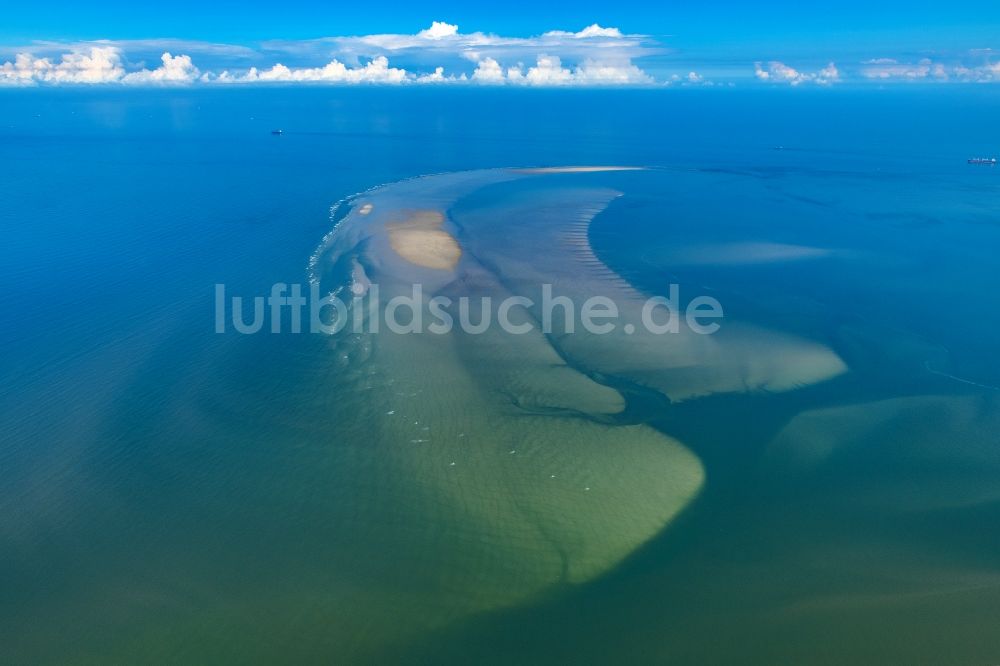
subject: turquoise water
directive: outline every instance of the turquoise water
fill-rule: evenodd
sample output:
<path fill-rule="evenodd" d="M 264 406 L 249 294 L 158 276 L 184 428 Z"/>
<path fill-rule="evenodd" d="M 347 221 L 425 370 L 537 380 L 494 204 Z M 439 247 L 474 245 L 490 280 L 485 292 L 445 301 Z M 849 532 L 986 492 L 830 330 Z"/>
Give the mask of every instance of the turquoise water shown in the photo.
<path fill-rule="evenodd" d="M 0 184 L 0 374 L 0 643 L 12 662 L 193 661 L 774 663 L 978 663 L 996 660 L 1000 562 L 995 547 L 1000 481 L 996 272 L 998 173 L 964 161 L 986 151 L 999 100 L 985 88 L 944 92 L 606 92 L 358 90 L 120 91 L 1 91 L 0 155 L 10 168 Z M 711 294 L 726 308 L 722 330 L 711 341 L 610 335 L 446 336 L 215 334 L 214 284 L 245 297 L 266 294 L 274 282 L 346 286 L 356 265 L 390 292 L 419 280 L 437 293 L 526 295 L 543 279 L 574 296 L 608 294 L 626 309 L 676 283 L 685 295 Z M 395 256 L 388 234 L 410 211 L 436 209 L 463 252 L 453 271 L 423 269 Z M 529 175 L 500 167 L 609 164 L 652 167 L 643 171 Z"/>

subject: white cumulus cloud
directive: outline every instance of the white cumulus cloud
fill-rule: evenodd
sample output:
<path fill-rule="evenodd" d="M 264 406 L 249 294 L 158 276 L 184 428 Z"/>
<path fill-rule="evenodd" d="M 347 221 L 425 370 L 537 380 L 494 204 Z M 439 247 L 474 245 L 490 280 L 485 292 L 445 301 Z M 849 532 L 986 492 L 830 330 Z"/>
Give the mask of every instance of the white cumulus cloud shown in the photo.
<path fill-rule="evenodd" d="M 573 81 L 573 72 L 563 67 L 559 56 L 539 55 L 535 66 L 529 68 L 524 77 L 525 82 L 530 85 L 543 86 L 564 85 Z"/>
<path fill-rule="evenodd" d="M 754 73 L 757 80 L 780 83 L 787 83 L 793 86 L 797 86 L 806 83 L 814 83 L 820 85 L 826 85 L 840 81 L 840 73 L 835 64 L 831 62 L 825 67 L 815 72 L 802 72 L 779 61 L 770 61 L 766 67 L 760 62 L 754 63 Z"/>
<path fill-rule="evenodd" d="M 949 81 L 968 82 L 983 82 L 1000 81 L 1000 63 L 987 63 L 968 66 L 960 64 L 952 64 L 948 65 L 926 58 L 910 63 L 903 63 L 891 58 L 879 58 L 864 62 L 860 73 L 864 78 L 882 81 L 908 81 L 915 82 L 930 81 L 945 82 Z"/>
<path fill-rule="evenodd" d="M 199 78 L 200 72 L 193 64 L 190 56 L 186 55 L 172 56 L 168 51 L 161 56 L 161 66 L 153 70 L 145 69 L 127 74 L 122 79 L 122 83 L 133 84 L 178 84 L 191 83 Z"/>
<path fill-rule="evenodd" d="M 671 64 L 672 50 L 648 35 L 626 33 L 616 27 L 594 23 L 571 30 L 551 30 L 531 36 L 510 37 L 484 31 L 462 32 L 458 24 L 437 20 L 414 32 L 337 36 L 298 40 L 270 40 L 249 46 L 166 38 L 75 42 L 37 41 L 21 46 L 0 44 L 0 85 L 17 86 L 76 84 L 166 85 L 234 83 L 400 84 L 467 84 L 557 87 L 674 85 L 679 86 L 724 86 L 751 77 L 770 84 L 825 86 L 845 80 L 879 82 L 1000 82 L 1000 66 L 995 49 L 975 49 L 907 62 L 885 57 L 863 61 L 843 72 L 833 63 L 804 67 L 777 60 L 744 62 L 739 70 L 712 60 L 692 60 L 690 55 Z M 160 61 L 147 69 L 143 63 Z"/>
<path fill-rule="evenodd" d="M 415 82 L 423 84 L 450 83 L 461 83 L 468 81 L 468 77 L 464 72 L 458 76 L 444 74 L 444 67 L 438 66 L 431 74 L 423 74 L 416 77 Z"/>
<path fill-rule="evenodd" d="M 467 82 L 535 86 L 583 86 L 648 85 L 656 82 L 634 60 L 664 51 L 644 36 L 626 34 L 617 28 L 591 24 L 576 32 L 555 30 L 531 37 L 507 37 L 485 32 L 462 33 L 456 24 L 434 20 L 430 26 L 413 34 L 379 34 L 264 43 L 255 48 L 164 39 L 66 44 L 39 42 L 14 52 L 15 58 L 0 65 L 0 84 L 29 85 L 44 83 L 114 83 L 138 85 L 237 83 L 317 83 L 438 84 Z M 161 60 L 156 68 L 129 67 L 129 63 L 149 57 L 154 52 Z"/>
<path fill-rule="evenodd" d="M 605 28 L 596 23 L 587 27 L 576 33 L 563 31 L 551 31 L 543 33 L 543 37 L 567 37 L 579 39 L 583 39 L 597 37 L 619 39 L 624 37 L 623 33 L 617 28 Z"/>
<path fill-rule="evenodd" d="M 433 21 L 431 27 L 417 33 L 417 38 L 432 39 L 437 40 L 458 35 L 458 26 L 444 22 Z"/>
<path fill-rule="evenodd" d="M 216 77 L 209 76 L 202 79 L 208 82 L 235 83 L 301 82 L 350 83 L 385 83 L 394 84 L 406 82 L 409 75 L 405 70 L 389 66 L 388 59 L 382 55 L 361 66 L 349 67 L 335 59 L 322 67 L 308 68 L 291 68 L 279 63 L 267 69 L 259 70 L 255 67 L 242 74 L 235 74 L 225 71 Z"/>
<path fill-rule="evenodd" d="M 653 78 L 628 60 L 622 62 L 604 61 L 589 58 L 574 70 L 574 82 L 580 85 L 645 85 L 654 83 Z"/>
<path fill-rule="evenodd" d="M 498 62 L 492 58 L 485 58 L 479 62 L 471 77 L 473 81 L 488 84 L 501 84 L 505 82 L 506 78 L 505 72 Z"/>
<path fill-rule="evenodd" d="M 61 83 L 92 84 L 114 83 L 119 81 L 126 75 L 119 50 L 114 47 L 95 47 L 63 54 L 57 63 L 46 57 L 37 57 L 27 53 L 18 53 L 13 62 L 9 61 L 0 66 L 0 81 L 8 84 L 29 85 L 40 83 L 57 84 Z"/>
<path fill-rule="evenodd" d="M 488 57 L 506 68 L 516 67 L 520 63 L 535 62 L 540 56 L 559 57 L 562 63 L 575 66 L 587 60 L 600 61 L 628 61 L 665 52 L 663 48 L 643 35 L 626 34 L 617 28 L 592 24 L 577 32 L 551 31 L 529 37 L 509 37 L 480 31 L 463 33 L 457 25 L 435 20 L 429 27 L 414 34 L 381 34 L 333 37 L 298 41 L 271 41 L 262 45 L 266 51 L 285 52 L 297 57 L 334 55 L 344 63 L 385 54 L 406 65 L 407 69 L 432 71 L 437 66 L 456 67 L 469 62 L 477 64 Z"/>
<path fill-rule="evenodd" d="M 558 56 L 543 54 L 536 59 L 535 64 L 526 68 L 520 63 L 504 69 L 494 58 L 485 58 L 479 62 L 470 80 L 477 83 L 495 85 L 521 85 L 538 87 L 581 86 L 646 85 L 654 82 L 651 77 L 629 61 L 603 61 L 588 59 L 573 67 L 566 67 Z"/>

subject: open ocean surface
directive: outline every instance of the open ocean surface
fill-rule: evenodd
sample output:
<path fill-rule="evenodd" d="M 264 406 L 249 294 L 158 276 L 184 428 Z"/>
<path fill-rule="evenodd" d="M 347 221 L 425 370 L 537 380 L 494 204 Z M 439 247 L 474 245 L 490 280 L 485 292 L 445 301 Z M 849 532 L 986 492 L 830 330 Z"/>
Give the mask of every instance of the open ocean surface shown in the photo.
<path fill-rule="evenodd" d="M 1000 95 L 990 87 L 950 85 L 923 89 L 577 91 L 338 88 L 238 88 L 219 90 L 0 90 L 0 455 L 0 658 L 7 663 L 813 663 L 988 664 L 1000 660 L 1000 273 L 1000 170 L 966 164 L 966 158 L 999 153 Z M 215 333 L 215 284 L 243 298 L 266 295 L 276 281 L 343 289 L 361 273 L 393 294 L 417 279 L 442 294 L 520 295 L 544 278 L 581 296 L 605 292 L 629 305 L 678 283 L 684 296 L 712 295 L 726 308 L 717 350 L 705 355 L 696 341 L 613 336 L 371 336 Z M 454 277 L 407 267 L 384 244 L 399 211 L 439 209 L 464 253 Z M 532 175 L 501 168 L 638 164 L 644 171 Z"/>

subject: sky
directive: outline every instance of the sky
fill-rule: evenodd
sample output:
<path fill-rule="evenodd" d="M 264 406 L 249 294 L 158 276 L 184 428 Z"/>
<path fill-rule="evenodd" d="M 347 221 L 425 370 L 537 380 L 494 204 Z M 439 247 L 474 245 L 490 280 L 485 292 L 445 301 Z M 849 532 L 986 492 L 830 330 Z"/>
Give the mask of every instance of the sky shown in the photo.
<path fill-rule="evenodd" d="M 838 3 L 778 2 L 620 2 L 581 0 L 565 4 L 515 1 L 502 3 L 442 2 L 339 3 L 311 0 L 276 3 L 225 0 L 208 4 L 186 0 L 147 4 L 109 0 L 99 3 L 13 3 L 0 13 L 0 86 L 106 84 L 154 85 L 416 83 L 548 86 L 762 85 L 802 87 L 903 83 L 1000 83 L 1000 3 L 970 0 L 959 3 L 846 0 Z"/>

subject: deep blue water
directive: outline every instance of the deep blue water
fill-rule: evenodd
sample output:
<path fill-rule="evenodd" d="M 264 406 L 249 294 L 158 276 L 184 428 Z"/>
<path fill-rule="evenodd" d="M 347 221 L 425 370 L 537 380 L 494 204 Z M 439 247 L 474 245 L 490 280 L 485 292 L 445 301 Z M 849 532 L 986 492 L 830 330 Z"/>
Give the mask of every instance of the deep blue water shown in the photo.
<path fill-rule="evenodd" d="M 996 152 L 1000 97 L 989 86 L 891 90 L 541 91 L 408 89 L 0 90 L 0 346 L 0 644 L 13 662 L 318 660 L 577 661 L 988 663 L 1000 654 L 1000 558 L 995 549 L 1000 503 L 996 334 L 1000 303 L 994 257 L 1000 241 L 1000 170 L 966 165 L 966 158 Z M 366 573 L 390 590 L 414 586 L 406 551 L 375 553 L 378 540 L 344 518 L 377 464 L 373 434 L 344 420 L 365 406 L 365 394 L 344 389 L 336 356 L 319 336 L 215 334 L 214 284 L 246 296 L 265 294 L 274 282 L 305 283 L 309 257 L 331 228 L 330 205 L 354 193 L 415 176 L 498 167 L 590 164 L 657 166 L 655 178 L 608 176 L 624 193 L 589 228 L 594 254 L 639 290 L 654 294 L 666 281 L 712 291 L 734 319 L 812 340 L 836 352 L 850 370 L 836 379 L 784 393 L 721 394 L 672 404 L 643 402 L 635 418 L 686 444 L 706 467 L 706 488 L 678 519 L 618 566 L 594 579 L 426 631 L 386 631 L 379 622 L 400 621 L 390 595 L 353 608 Z M 760 249 L 761 245 L 829 250 L 818 258 L 751 262 L 705 259 L 704 248 Z M 337 569 L 351 552 L 370 559 L 370 571 Z M 407 533 L 390 520 L 377 534 Z"/>

